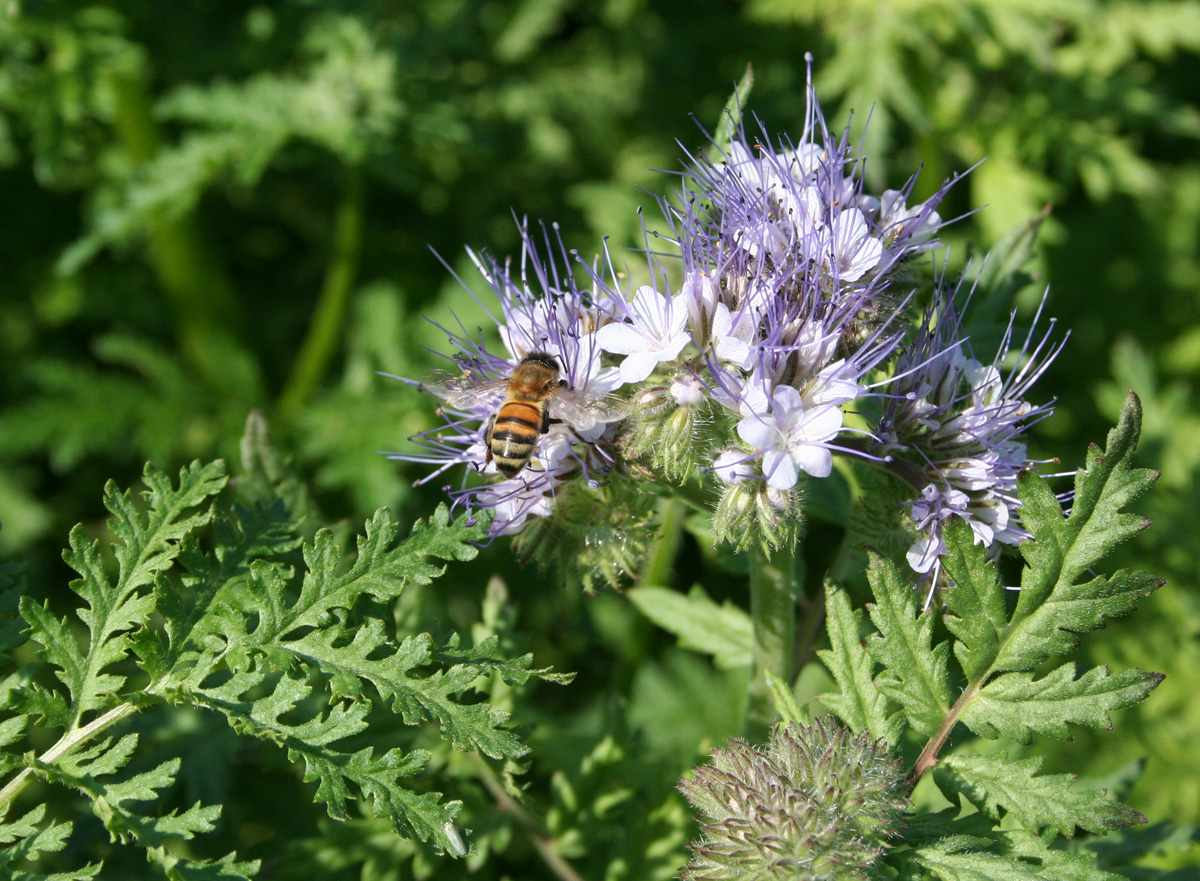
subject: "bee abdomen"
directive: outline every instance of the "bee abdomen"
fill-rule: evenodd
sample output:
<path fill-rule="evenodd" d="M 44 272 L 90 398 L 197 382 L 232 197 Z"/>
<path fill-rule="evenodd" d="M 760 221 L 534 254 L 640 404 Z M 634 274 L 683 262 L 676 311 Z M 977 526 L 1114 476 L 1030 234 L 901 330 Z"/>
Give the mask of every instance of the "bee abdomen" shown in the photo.
<path fill-rule="evenodd" d="M 507 477 L 513 477 L 526 465 L 534 450 L 543 425 L 543 414 L 539 408 L 524 402 L 509 401 L 503 406 L 493 422 L 488 440 L 492 456 L 499 471 Z"/>

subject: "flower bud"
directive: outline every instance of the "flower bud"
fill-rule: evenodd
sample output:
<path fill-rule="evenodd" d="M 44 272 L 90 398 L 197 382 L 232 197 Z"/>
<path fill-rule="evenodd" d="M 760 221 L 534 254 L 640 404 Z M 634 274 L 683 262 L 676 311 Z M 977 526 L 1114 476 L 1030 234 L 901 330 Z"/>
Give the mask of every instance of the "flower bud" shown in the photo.
<path fill-rule="evenodd" d="M 857 735 L 827 717 L 807 726 L 792 724 L 775 726 L 765 750 L 738 740 L 712 752 L 712 764 L 699 768 L 692 779 L 682 781 L 679 788 L 701 815 L 702 839 L 689 845 L 694 855 L 681 876 L 686 881 L 793 881 L 800 878 L 818 881 L 866 878 L 883 851 L 887 840 L 896 834 L 907 802 L 903 795 L 901 766 L 882 741 L 873 741 L 865 730 Z"/>

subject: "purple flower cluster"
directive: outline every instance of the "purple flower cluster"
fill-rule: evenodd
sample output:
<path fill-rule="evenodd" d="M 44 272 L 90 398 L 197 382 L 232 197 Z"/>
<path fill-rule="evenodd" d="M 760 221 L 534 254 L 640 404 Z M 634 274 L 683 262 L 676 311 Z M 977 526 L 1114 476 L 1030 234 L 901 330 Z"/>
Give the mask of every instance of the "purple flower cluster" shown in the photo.
<path fill-rule="evenodd" d="M 518 533 L 531 517 L 550 515 L 559 492 L 572 480 L 637 479 L 629 461 L 646 462 L 661 475 L 712 474 L 723 494 L 713 523 L 718 536 L 742 545 L 753 538 L 780 543 L 768 521 L 794 520 L 804 480 L 829 477 L 837 451 L 870 461 L 903 476 L 915 493 L 904 509 L 915 538 L 907 557 L 914 570 L 936 581 L 942 524 L 953 513 L 970 522 L 977 541 L 990 547 L 1024 538 L 1016 511 L 1015 476 L 1030 464 L 1019 434 L 1051 410 L 1024 402 L 1025 394 L 1062 346 L 1027 338 L 1006 377 L 1012 327 L 990 365 L 976 359 L 967 345 L 955 303 L 956 286 L 939 285 L 913 340 L 908 314 L 907 268 L 915 256 L 937 247 L 938 205 L 951 180 L 926 201 L 910 205 L 915 179 L 878 197 L 865 194 L 846 135 L 831 137 L 810 85 L 805 128 L 797 143 L 735 129 L 715 157 L 691 156 L 679 199 L 662 203 L 676 260 L 647 248 L 646 284 L 630 285 L 606 252 L 594 266 L 582 262 L 548 234 L 540 248 L 525 229 L 519 275 L 486 256 L 471 256 L 498 298 L 501 353 L 488 352 L 481 338 L 452 332 L 460 378 L 427 386 L 445 400 L 446 425 L 416 437 L 427 452 L 397 457 L 436 465 L 435 475 L 460 462 L 494 474 L 489 425 L 505 398 L 505 380 L 531 352 L 548 356 L 561 367 L 559 387 L 546 394 L 547 421 L 525 466 L 513 477 L 452 492 L 465 505 L 494 510 L 493 533 Z M 606 402 L 584 421 L 556 402 L 557 393 Z"/>
<path fill-rule="evenodd" d="M 991 364 L 983 364 L 972 355 L 955 303 L 958 286 L 939 285 L 913 344 L 899 355 L 883 413 L 875 433 L 879 450 L 897 464 L 910 463 L 914 470 L 898 468 L 920 493 L 908 506 L 918 537 L 907 553 L 908 564 L 918 573 L 929 574 L 932 591 L 944 546 L 940 530 L 946 519 L 955 514 L 971 525 L 976 543 L 999 551 L 999 544 L 1014 545 L 1029 535 L 1020 525 L 1016 492 L 1018 474 L 1032 465 L 1025 444 L 1017 438 L 1029 427 L 1052 413 L 1051 404 L 1032 405 L 1023 398 L 1060 351 L 1067 337 L 1051 342 L 1055 319 L 1040 337 L 1035 336 L 1038 312 L 1015 360 L 1018 366 L 1006 375 L 1002 372 L 1012 347 L 1012 318 Z"/>
<path fill-rule="evenodd" d="M 484 254 L 469 252 L 475 265 L 496 295 L 501 315 L 489 315 L 498 327 L 505 354 L 491 353 L 481 338 L 443 328 L 458 351 L 454 357 L 460 371 L 457 384 L 428 383 L 425 387 L 451 401 L 440 410 L 446 424 L 413 437 L 426 452 L 392 454 L 393 458 L 436 465 L 435 470 L 417 483 L 425 483 L 454 466 L 464 464 L 487 475 L 499 474 L 486 443 L 486 428 L 505 398 L 507 379 L 517 365 L 532 352 L 548 354 L 559 365 L 562 385 L 578 395 L 602 399 L 623 383 L 616 367 L 604 366 L 596 331 L 609 318 L 610 306 L 603 291 L 584 291 L 567 269 L 562 275 L 557 261 L 543 258 L 537 244 L 523 227 L 523 248 L 519 276 L 514 279 L 509 267 Z M 518 475 L 493 483 L 449 491 L 457 504 L 493 510 L 492 534 L 520 533 L 529 518 L 549 515 L 558 490 L 566 481 L 579 477 L 591 483 L 614 468 L 613 445 L 619 422 L 617 409 L 611 407 L 603 414 L 609 418 L 582 422 L 555 421 L 545 433 L 539 433 L 536 451 L 529 463 Z M 545 251 L 548 255 L 557 243 L 546 237 Z M 451 386 L 471 394 L 447 394 Z"/>

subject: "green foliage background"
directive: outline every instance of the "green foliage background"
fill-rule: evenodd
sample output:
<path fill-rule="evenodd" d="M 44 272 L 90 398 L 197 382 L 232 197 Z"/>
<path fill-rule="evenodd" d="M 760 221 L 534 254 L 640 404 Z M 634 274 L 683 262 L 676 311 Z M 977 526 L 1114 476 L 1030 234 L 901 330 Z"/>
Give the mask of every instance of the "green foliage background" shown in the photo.
<path fill-rule="evenodd" d="M 358 524 L 384 504 L 405 524 L 434 510 L 438 487 L 411 488 L 420 471 L 380 457 L 434 422 L 430 402 L 376 372 L 422 376 L 445 340 L 422 316 L 474 326 L 486 319 L 429 248 L 470 279 L 462 245 L 511 254 L 518 244 L 513 214 L 560 223 L 568 245 L 591 255 L 605 234 L 619 248 L 640 242 L 638 208 L 672 187 L 682 150 L 704 144 L 694 118 L 709 127 L 750 62 L 756 79 L 749 106 L 773 132 L 801 129 L 806 50 L 830 121 L 861 136 L 870 187 L 897 186 L 922 162 L 925 195 L 949 174 L 986 160 L 952 191 L 944 217 L 981 209 L 947 231 L 954 258 L 1037 226 L 1033 281 L 1018 302 L 1028 312 L 1049 284 L 1049 309 L 1074 336 L 1039 388 L 1058 399 L 1057 415 L 1036 429 L 1035 450 L 1073 470 L 1114 421 L 1127 387 L 1143 398 L 1142 464 L 1164 475 L 1138 508 L 1156 523 L 1115 561 L 1168 579 L 1135 618 L 1110 625 L 1085 646 L 1091 658 L 1168 674 L 1150 701 L 1116 715 L 1117 734 L 1075 730 L 1075 745 L 1035 738 L 1047 771 L 1076 770 L 1063 750 L 1094 757 L 1088 772 L 1114 786 L 1142 758 L 1146 769 L 1125 800 L 1152 820 L 1200 821 L 1200 561 L 1194 531 L 1200 494 L 1200 12 L 1191 2 L 1076 2 L 748 0 L 744 3 L 550 0 L 317 3 L 10 2 L 0 15 L 0 192 L 5 210 L 0 307 L 0 553 L 26 562 L 28 579 L 53 606 L 70 602 L 60 550 L 73 523 L 101 532 L 103 482 L 133 485 L 147 459 L 170 474 L 194 458 L 235 460 L 248 413 L 260 409 L 308 488 L 312 524 Z M 516 564 L 503 540 L 422 593 L 417 616 L 436 634 L 505 632 L 541 666 L 580 674 L 570 687 L 543 684 L 511 696 L 533 752 L 522 781 L 543 813 L 532 836 L 515 814 L 493 811 L 475 867 L 489 877 L 544 874 L 533 841 L 544 835 L 588 877 L 670 878 L 690 829 L 682 799 L 660 795 L 711 746 L 737 732 L 746 664 L 734 648 L 715 664 L 680 647 L 620 594 L 588 595 Z M 365 863 L 386 878 L 414 848 L 371 820 L 332 825 L 303 808 L 299 780 L 238 753 L 211 757 L 220 774 L 190 783 L 228 805 L 214 850 L 265 860 L 277 877 L 334 876 Z M 689 531 L 680 540 L 696 550 L 672 577 L 680 590 L 699 582 L 713 599 L 745 603 L 744 560 L 720 558 Z M 469 808 L 492 800 L 480 770 L 444 747 L 427 744 Z M 666 572 L 672 546 L 655 548 L 647 578 Z M 424 855 L 411 871 L 467 872 Z M 833 519 L 810 530 L 815 545 L 838 529 Z M 816 672 L 804 688 L 819 694 L 829 683 Z M 481 606 L 508 623 L 481 622 Z M 239 769 L 266 782 L 246 787 Z"/>

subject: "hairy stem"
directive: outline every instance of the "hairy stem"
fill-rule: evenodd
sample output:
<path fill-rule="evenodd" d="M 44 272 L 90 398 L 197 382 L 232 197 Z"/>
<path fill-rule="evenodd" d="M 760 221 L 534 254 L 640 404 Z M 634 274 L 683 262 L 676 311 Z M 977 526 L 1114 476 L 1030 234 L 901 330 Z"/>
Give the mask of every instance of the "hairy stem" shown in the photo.
<path fill-rule="evenodd" d="M 751 613 L 754 635 L 754 676 L 749 689 L 745 729 L 748 738 L 757 739 L 764 737 L 776 715 L 766 678 L 768 672 L 782 683 L 792 683 L 793 654 L 796 626 L 795 606 L 798 591 L 793 558 L 785 553 L 771 556 L 760 546 L 756 545 L 750 549 L 750 577 Z"/>
<path fill-rule="evenodd" d="M 138 708 L 131 703 L 124 703 L 110 710 L 83 726 L 70 729 L 61 736 L 58 741 L 36 759 L 39 764 L 51 764 L 72 750 L 86 742 L 94 736 L 135 713 Z M 0 791 L 0 818 L 5 817 L 12 804 L 20 794 L 32 781 L 35 769 L 27 767 L 18 772 Z"/>
<path fill-rule="evenodd" d="M 686 509 L 683 501 L 673 495 L 668 495 L 658 505 L 660 528 L 641 573 L 641 583 L 645 585 L 665 586 L 670 584 L 675 562 L 682 539 Z"/>
<path fill-rule="evenodd" d="M 983 676 L 964 691 L 942 720 L 937 730 L 931 737 L 915 762 L 909 777 L 911 790 L 926 772 L 937 764 L 937 756 L 962 714 L 970 703 L 974 701 L 987 676 Z"/>
<path fill-rule="evenodd" d="M 796 631 L 793 649 L 793 675 L 789 684 L 794 686 L 803 668 L 816 657 L 818 639 L 822 632 L 826 614 L 824 586 L 819 584 L 810 596 L 803 597 L 800 601 L 800 622 Z"/>
<path fill-rule="evenodd" d="M 885 460 L 881 461 L 869 458 L 862 458 L 855 456 L 854 461 L 862 462 L 887 471 L 897 476 L 916 489 L 920 490 L 929 484 L 930 480 L 919 466 L 905 460 L 889 457 Z M 869 454 L 873 441 L 863 438 L 838 437 L 838 447 L 854 452 Z"/>
<path fill-rule="evenodd" d="M 286 417 L 293 416 L 308 400 L 324 376 L 342 336 L 351 292 L 356 279 L 362 242 L 364 203 L 364 173 L 360 165 L 347 165 L 344 169 L 344 180 L 341 200 L 335 221 L 332 249 L 321 294 L 305 339 L 279 403 L 280 413 Z"/>
<path fill-rule="evenodd" d="M 482 757 L 476 753 L 471 753 L 469 758 L 481 781 L 496 801 L 497 805 L 501 811 L 514 817 L 543 861 L 554 875 L 561 881 L 584 881 L 581 877 L 556 849 L 553 840 L 545 834 L 539 824 L 505 789 L 502 783 L 494 771 Z"/>

